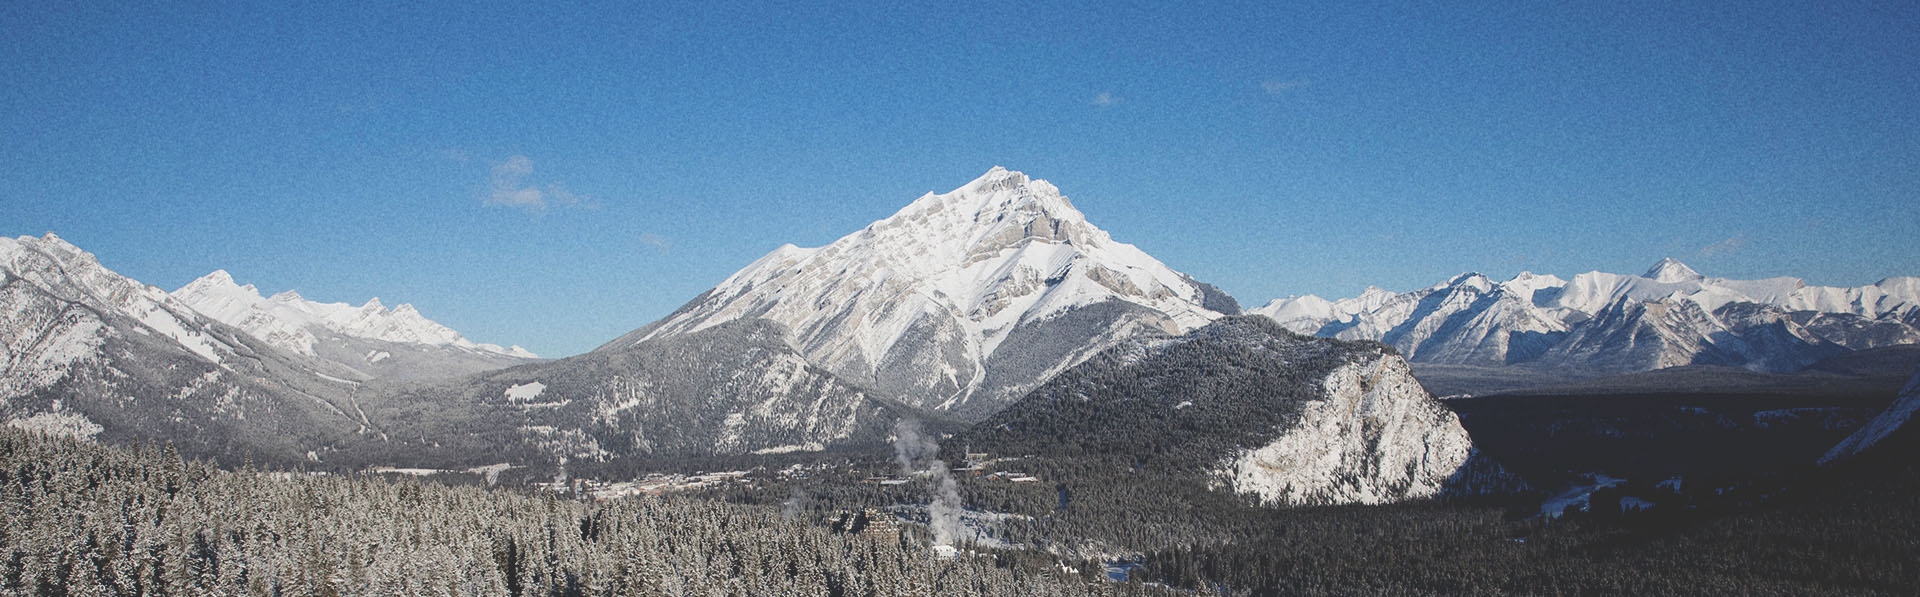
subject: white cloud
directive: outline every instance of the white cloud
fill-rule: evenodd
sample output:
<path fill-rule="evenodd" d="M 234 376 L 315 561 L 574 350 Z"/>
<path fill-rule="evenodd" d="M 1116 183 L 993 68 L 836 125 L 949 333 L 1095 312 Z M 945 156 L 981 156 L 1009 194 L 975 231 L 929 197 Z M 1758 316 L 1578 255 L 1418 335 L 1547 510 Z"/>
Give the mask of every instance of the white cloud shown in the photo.
<path fill-rule="evenodd" d="M 1739 251 L 1747 242 L 1745 234 L 1739 234 L 1700 248 L 1697 252 L 1698 256 L 1706 258 L 1727 256 Z"/>
<path fill-rule="evenodd" d="M 1261 88 L 1269 94 L 1277 96 L 1291 90 L 1305 85 L 1307 82 L 1303 80 L 1266 80 L 1261 83 Z"/>
<path fill-rule="evenodd" d="M 1093 98 L 1092 103 L 1097 106 L 1110 106 L 1120 103 L 1121 99 L 1108 92 L 1103 91 L 1099 93 Z"/>
<path fill-rule="evenodd" d="M 641 233 L 638 238 L 641 243 L 646 245 L 655 247 L 663 253 L 671 248 L 671 242 L 664 237 L 653 233 Z"/>
<path fill-rule="evenodd" d="M 545 195 L 554 203 L 566 207 L 580 206 L 588 198 L 568 192 L 560 183 L 556 182 L 548 185 L 545 191 Z"/>
<path fill-rule="evenodd" d="M 485 205 L 517 207 L 537 212 L 551 206 L 597 208 L 598 204 L 589 196 L 579 195 L 567 191 L 560 182 L 551 182 L 544 187 L 527 183 L 533 172 L 533 162 L 524 155 L 515 155 L 491 167 L 489 184 Z"/>

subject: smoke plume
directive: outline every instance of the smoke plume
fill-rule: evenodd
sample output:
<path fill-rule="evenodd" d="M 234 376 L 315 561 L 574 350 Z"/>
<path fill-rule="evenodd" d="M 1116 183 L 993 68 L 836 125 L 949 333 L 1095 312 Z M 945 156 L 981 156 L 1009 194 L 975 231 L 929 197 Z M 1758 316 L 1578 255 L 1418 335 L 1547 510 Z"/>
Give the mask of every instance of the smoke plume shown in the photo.
<path fill-rule="evenodd" d="M 788 521 L 794 520 L 804 513 L 810 500 L 806 493 L 800 488 L 796 487 L 791 490 L 789 499 L 783 502 L 782 511 L 782 519 Z"/>
<path fill-rule="evenodd" d="M 896 461 L 905 477 L 914 475 L 918 466 L 925 466 L 931 473 L 935 489 L 928 507 L 930 529 L 934 537 L 934 544 L 952 546 L 961 531 L 960 515 L 963 509 L 955 481 L 951 478 L 947 464 L 933 457 L 938 453 L 938 442 L 922 431 L 920 420 L 905 418 L 896 423 L 894 444 Z"/>

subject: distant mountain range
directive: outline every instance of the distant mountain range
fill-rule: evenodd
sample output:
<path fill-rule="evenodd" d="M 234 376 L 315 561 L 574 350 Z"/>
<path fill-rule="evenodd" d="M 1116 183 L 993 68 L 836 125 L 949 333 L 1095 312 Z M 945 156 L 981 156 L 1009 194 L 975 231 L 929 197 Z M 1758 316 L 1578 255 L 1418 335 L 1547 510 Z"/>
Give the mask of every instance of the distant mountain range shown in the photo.
<path fill-rule="evenodd" d="M 243 330 L 286 352 L 329 360 L 353 371 L 358 379 L 456 375 L 504 367 L 534 360 L 538 356 L 517 346 L 508 348 L 471 342 L 457 332 L 419 314 L 411 304 L 402 304 L 388 311 L 377 297 L 357 307 L 342 303 L 323 303 L 307 300 L 291 289 L 264 299 L 253 285 L 238 286 L 227 271 L 217 270 L 171 293 L 174 297 L 200 313 Z"/>
<path fill-rule="evenodd" d="M 1590 272 L 1567 279 L 1525 272 L 1502 283 L 1472 272 L 1424 289 L 1398 294 L 1373 287 L 1356 297 L 1331 302 L 1312 295 L 1274 300 L 1249 312 L 1267 316 L 1296 332 L 1343 339 L 1380 341 L 1394 347 L 1414 362 L 1496 366 L 1521 365 L 1592 374 L 1633 372 L 1685 365 L 1728 365 L 1769 372 L 1790 372 L 1843 352 L 1920 342 L 1920 278 L 1900 277 L 1857 288 L 1811 287 L 1798 278 L 1739 280 L 1705 277 L 1678 261 L 1665 259 L 1640 276 Z"/>
<path fill-rule="evenodd" d="M 196 456 L 342 467 L 373 465 L 467 466 L 505 461 L 535 466 L 822 451 L 887 445 L 895 420 L 913 417 L 952 432 L 986 419 L 965 437 L 1048 453 L 1082 451 L 1102 437 L 1189 465 L 1175 476 L 1273 503 L 1368 503 L 1432 495 L 1486 467 L 1468 464 L 1476 450 L 1458 422 L 1408 374 L 1407 362 L 1602 374 L 1691 365 L 1730 365 L 1757 371 L 1793 371 L 1834 355 L 1920 341 L 1920 278 L 1895 278 L 1860 288 L 1817 288 L 1792 278 L 1746 281 L 1709 278 L 1668 259 L 1640 277 L 1590 272 L 1568 280 L 1526 273 L 1502 283 L 1472 273 L 1408 294 L 1374 290 L 1333 302 L 1310 296 L 1276 300 L 1242 317 L 1236 300 L 1092 226 L 1052 184 L 996 167 L 952 192 L 925 194 L 896 213 L 821 248 L 778 247 L 667 316 L 582 355 L 547 362 L 522 349 L 475 343 L 405 305 L 317 303 L 289 291 L 267 297 L 218 270 L 171 293 L 108 271 L 91 255 L 53 235 L 0 240 L 0 340 L 7 350 L 0 413 L 7 424 L 113 441 L 149 438 L 172 441 Z"/>

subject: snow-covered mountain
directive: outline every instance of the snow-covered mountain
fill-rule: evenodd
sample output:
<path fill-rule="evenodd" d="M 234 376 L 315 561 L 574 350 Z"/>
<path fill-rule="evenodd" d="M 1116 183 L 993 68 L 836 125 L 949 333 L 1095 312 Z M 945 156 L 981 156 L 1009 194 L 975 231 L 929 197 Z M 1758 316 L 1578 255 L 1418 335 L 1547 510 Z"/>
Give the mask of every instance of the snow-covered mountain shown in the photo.
<path fill-rule="evenodd" d="M 946 444 L 999 454 L 1032 454 L 1044 458 L 1111 460 L 1141 471 L 1137 479 L 1168 476 L 1276 504 L 1384 503 L 1454 492 L 1475 492 L 1518 484 L 1481 457 L 1454 413 L 1427 394 L 1411 374 L 1408 363 L 1376 343 L 1339 341 L 1295 335 L 1260 317 L 1225 317 L 1186 335 L 1134 339 L 1072 368 Z"/>
<path fill-rule="evenodd" d="M 599 350 L 617 350 L 652 339 L 688 334 L 739 319 L 764 318 L 786 326 L 805 357 L 838 375 L 916 405 L 981 416 L 996 409 L 1060 371 L 1124 339 L 1150 332 L 1180 334 L 1239 308 L 1226 294 L 1173 270 L 1133 246 L 1116 241 L 1090 223 L 1053 185 L 997 166 L 979 178 L 948 193 L 927 193 L 895 214 L 821 248 L 779 247 L 667 317 L 606 344 Z"/>
<path fill-rule="evenodd" d="M 538 357 L 517 346 L 504 348 L 497 345 L 474 343 L 452 329 L 421 316 L 409 303 L 388 309 L 376 297 L 359 306 L 311 301 L 290 290 L 264 298 L 252 284 L 238 285 L 227 271 L 217 270 L 172 292 L 172 296 L 200 313 L 243 330 L 284 351 L 339 363 L 360 374 L 359 378 L 386 377 L 403 378 L 444 377 L 515 365 Z"/>
<path fill-rule="evenodd" d="M 0 239 L 0 267 L 5 271 L 0 290 L 0 340 L 5 346 L 6 368 L 0 382 L 0 415 L 11 425 L 123 440 L 139 437 L 173 440 L 191 455 L 232 457 L 250 451 L 262 460 L 297 461 L 309 450 L 339 445 L 365 427 L 343 409 L 355 384 L 337 376 L 345 372 L 324 362 L 286 355 L 245 333 L 200 314 L 161 289 L 139 283 L 102 267 L 94 256 L 49 233 L 41 238 Z"/>
<path fill-rule="evenodd" d="M 1296 332 L 1354 340 L 1378 340 L 1393 346 L 1415 362 L 1480 365 L 1537 364 L 1605 372 L 1639 371 L 1688 364 L 1723 364 L 1765 371 L 1791 371 L 1838 352 L 1920 341 L 1920 278 L 1890 278 L 1874 285 L 1852 288 L 1812 287 L 1799 278 L 1736 280 L 1704 276 L 1676 260 L 1664 259 L 1640 276 L 1590 272 L 1569 279 L 1525 273 L 1502 283 L 1471 272 L 1425 289 L 1399 294 L 1371 287 L 1357 297 L 1332 301 L 1313 296 L 1278 299 L 1248 312 L 1265 315 Z"/>

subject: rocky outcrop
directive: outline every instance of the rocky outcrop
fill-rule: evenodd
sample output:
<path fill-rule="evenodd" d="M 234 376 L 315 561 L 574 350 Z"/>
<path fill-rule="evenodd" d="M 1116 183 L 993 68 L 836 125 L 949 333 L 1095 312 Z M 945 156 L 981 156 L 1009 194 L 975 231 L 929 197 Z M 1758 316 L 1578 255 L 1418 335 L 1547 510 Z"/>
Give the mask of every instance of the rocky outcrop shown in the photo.
<path fill-rule="evenodd" d="M 1321 383 L 1325 399 L 1309 402 L 1273 442 L 1244 452 L 1219 471 L 1236 492 L 1257 496 L 1264 502 L 1284 504 L 1374 504 L 1441 495 L 1475 452 L 1470 438 L 1455 414 L 1430 397 L 1412 376 L 1405 359 L 1383 352 L 1333 369 Z"/>

